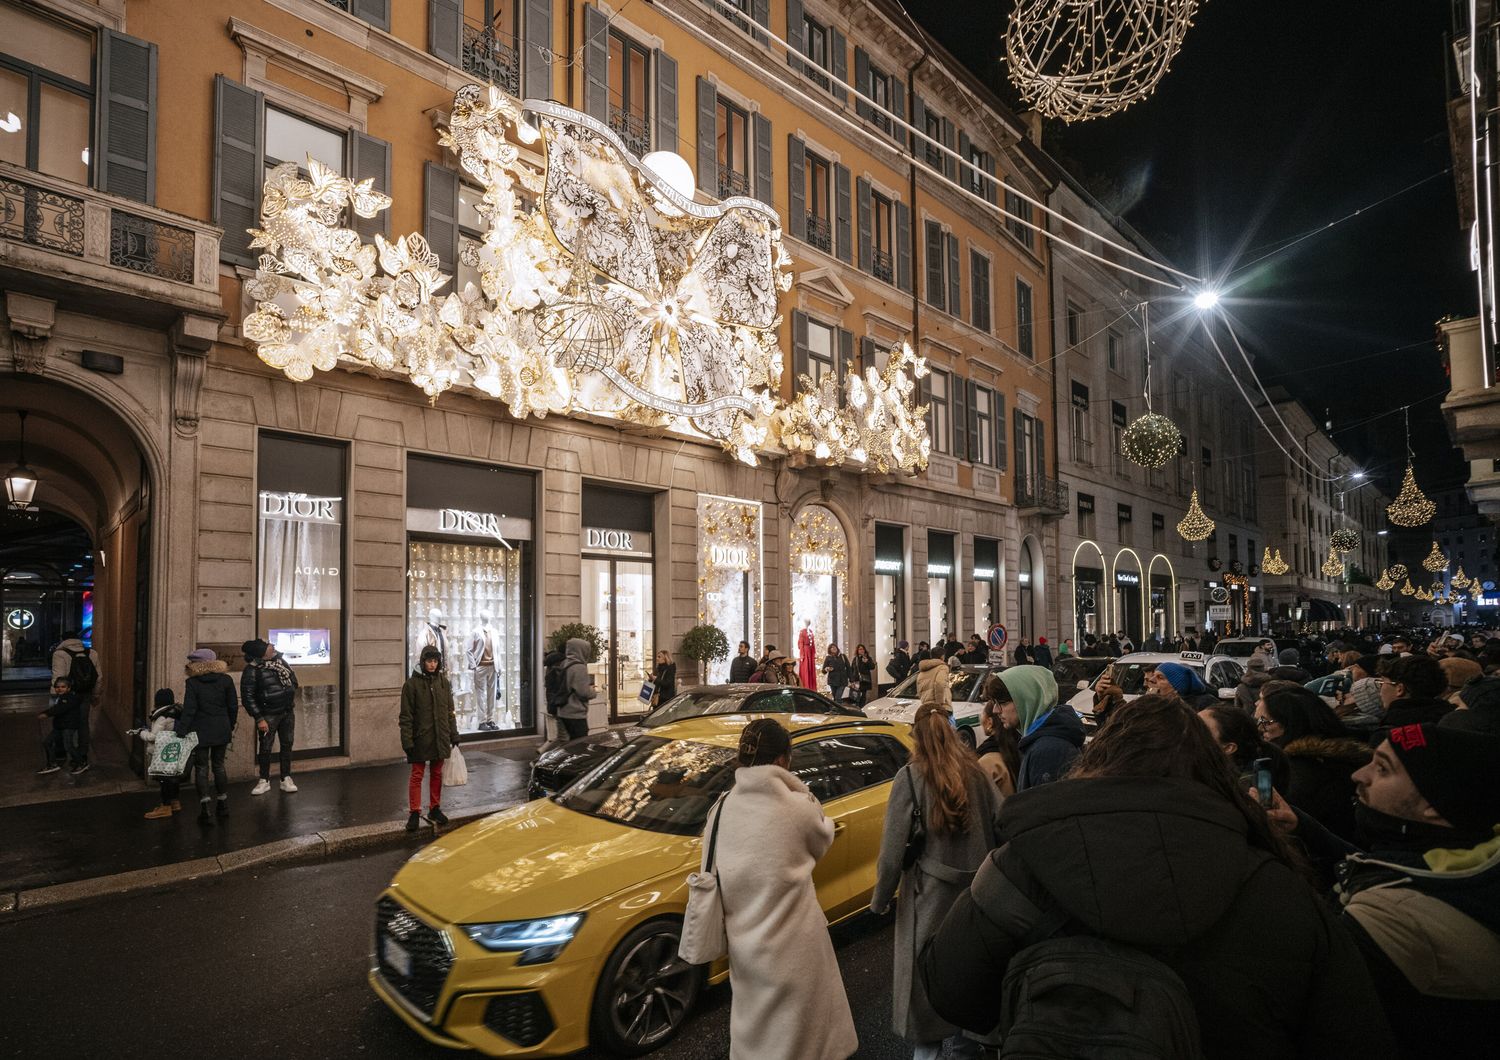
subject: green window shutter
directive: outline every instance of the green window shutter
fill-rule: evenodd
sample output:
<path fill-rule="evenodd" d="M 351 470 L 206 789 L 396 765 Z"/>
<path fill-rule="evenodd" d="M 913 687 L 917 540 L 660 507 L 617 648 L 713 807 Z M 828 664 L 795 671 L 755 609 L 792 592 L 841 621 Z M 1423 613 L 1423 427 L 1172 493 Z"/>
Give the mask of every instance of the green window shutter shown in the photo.
<path fill-rule="evenodd" d="M 264 170 L 263 97 L 260 93 L 217 74 L 215 85 L 216 135 L 213 221 L 225 230 L 220 249 L 223 260 L 254 267 L 258 256 L 250 248 L 249 228 L 259 226 L 259 201 Z"/>
<path fill-rule="evenodd" d="M 463 41 L 463 9 L 461 0 L 429 0 L 428 11 L 428 49 L 433 56 L 455 67 L 460 66 Z"/>
<path fill-rule="evenodd" d="M 100 191 L 154 205 L 155 191 L 157 72 L 157 45 L 106 29 L 100 32 L 98 73 L 100 92 L 96 107 L 97 127 L 95 139 L 94 184 Z"/>
<path fill-rule="evenodd" d="M 718 198 L 717 146 L 716 122 L 717 91 L 714 83 L 702 77 L 698 77 L 696 94 L 697 112 L 696 147 L 698 188 L 714 198 Z"/>
<path fill-rule="evenodd" d="M 441 270 L 452 277 L 456 273 L 459 246 L 458 211 L 459 176 L 457 172 L 428 161 L 424 171 L 424 222 L 423 233 L 431 249 L 438 257 Z"/>
<path fill-rule="evenodd" d="M 968 383 L 954 373 L 950 377 L 949 394 L 953 456 L 957 459 L 962 460 L 968 459 L 968 405 L 966 397 Z"/>
<path fill-rule="evenodd" d="M 962 306 L 960 294 L 960 255 L 959 240 L 956 235 L 948 233 L 945 240 L 947 253 L 946 271 L 948 311 L 956 317 L 962 319 Z"/>
<path fill-rule="evenodd" d="M 789 180 L 788 219 L 791 236 L 806 241 L 805 149 L 805 145 L 802 140 L 794 135 L 788 135 L 788 174 Z"/>
<path fill-rule="evenodd" d="M 793 70 L 802 71 L 809 65 L 803 61 L 806 46 L 805 42 L 804 7 L 802 0 L 786 0 L 786 28 L 785 39 L 789 46 L 788 61 Z"/>
<path fill-rule="evenodd" d="M 587 4 L 583 8 L 584 56 L 584 112 L 601 122 L 608 123 L 609 95 L 608 85 L 609 45 L 608 22 L 606 17 L 595 5 Z"/>
<path fill-rule="evenodd" d="M 375 191 L 390 194 L 391 170 L 391 143 L 354 130 L 351 134 L 350 150 L 351 156 L 350 174 L 355 182 L 372 179 Z M 349 226 L 367 241 L 373 241 L 374 234 L 390 237 L 389 208 L 373 218 L 358 217 L 350 211 Z"/>
<path fill-rule="evenodd" d="M 874 116 L 874 109 L 868 100 L 871 93 L 871 73 L 868 54 L 857 45 L 854 52 L 855 64 L 855 75 L 854 86 L 856 94 L 856 115 L 868 120 Z"/>
<path fill-rule="evenodd" d="M 658 48 L 654 53 L 656 73 L 655 113 L 656 135 L 654 150 L 676 152 L 678 141 L 678 96 L 677 87 L 678 67 L 676 61 Z"/>

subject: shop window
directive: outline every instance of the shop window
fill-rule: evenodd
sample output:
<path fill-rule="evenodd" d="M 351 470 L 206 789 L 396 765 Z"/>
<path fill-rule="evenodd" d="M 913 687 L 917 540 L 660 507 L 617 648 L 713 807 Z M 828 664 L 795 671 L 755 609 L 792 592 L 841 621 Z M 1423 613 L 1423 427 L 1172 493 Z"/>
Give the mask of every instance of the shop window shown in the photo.
<path fill-rule="evenodd" d="M 821 672 L 821 659 L 830 644 L 837 644 L 846 656 L 853 658 L 855 645 L 846 641 L 847 595 L 849 591 L 847 537 L 840 521 L 831 510 L 820 505 L 809 505 L 801 510 L 793 520 L 789 540 L 788 552 L 790 561 L 793 630 L 810 632 L 815 652 L 815 672 L 818 685 L 826 690 L 826 678 Z"/>
<path fill-rule="evenodd" d="M 972 570 L 973 602 L 973 630 L 982 634 L 997 620 L 1000 612 L 998 597 L 999 573 L 999 542 L 993 539 L 975 537 L 973 545 L 974 553 L 974 565 Z"/>
<path fill-rule="evenodd" d="M 650 705 L 640 697 L 645 683 L 654 672 L 655 638 L 655 592 L 653 534 L 653 495 L 585 483 L 582 496 L 583 538 L 581 620 L 599 629 L 606 647 L 588 668 L 614 723 L 648 712 Z"/>
<path fill-rule="evenodd" d="M 443 653 L 443 668 L 452 685 L 460 734 L 535 731 L 535 714 L 531 662 L 534 611 L 532 586 L 533 475 L 477 464 L 411 456 L 407 466 L 408 591 L 407 648 L 409 669 L 415 668 L 422 649 L 431 645 Z"/>
<path fill-rule="evenodd" d="M 343 746 L 344 596 L 344 513 L 346 486 L 346 449 L 341 445 L 308 439 L 265 434 L 260 437 L 257 464 L 258 512 L 257 635 L 272 644 L 298 675 L 296 747 L 314 751 L 335 750 Z"/>
<path fill-rule="evenodd" d="M 651 151 L 650 118 L 650 77 L 651 53 L 648 48 L 612 27 L 609 31 L 608 77 L 609 83 L 608 125 L 633 153 L 642 157 Z"/>
<path fill-rule="evenodd" d="M 699 554 L 699 621 L 719 628 L 732 646 L 746 640 L 755 652 L 762 644 L 763 599 L 762 536 L 762 511 L 759 502 L 700 494 L 698 500 Z M 705 683 L 721 683 L 727 680 L 729 659 L 706 663 Z M 788 651 L 792 645 L 780 645 L 781 650 Z"/>
<path fill-rule="evenodd" d="M 90 183 L 94 93 L 94 36 L 61 23 L 8 5 L 0 5 L 0 27 L 5 33 L 0 49 L 0 160 L 82 185 Z"/>
<path fill-rule="evenodd" d="M 906 547 L 904 526 L 876 524 L 876 551 L 874 563 L 875 591 L 875 656 L 877 684 L 889 684 L 889 676 L 885 669 L 899 642 L 907 638 L 905 597 Z"/>
<path fill-rule="evenodd" d="M 957 632 L 959 616 L 955 612 L 953 590 L 956 580 L 955 534 L 929 530 L 928 535 L 927 581 L 929 608 L 928 641 L 933 645 L 940 643 L 948 632 Z"/>

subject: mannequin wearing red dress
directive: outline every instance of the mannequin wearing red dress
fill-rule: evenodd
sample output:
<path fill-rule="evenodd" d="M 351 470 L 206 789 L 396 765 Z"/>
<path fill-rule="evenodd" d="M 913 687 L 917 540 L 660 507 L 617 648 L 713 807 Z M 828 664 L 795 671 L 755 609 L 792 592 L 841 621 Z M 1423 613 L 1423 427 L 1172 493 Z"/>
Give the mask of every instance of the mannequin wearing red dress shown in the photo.
<path fill-rule="evenodd" d="M 799 632 L 797 641 L 799 682 L 804 688 L 813 689 L 817 688 L 817 664 L 814 637 L 809 622 L 805 622 L 803 629 Z"/>

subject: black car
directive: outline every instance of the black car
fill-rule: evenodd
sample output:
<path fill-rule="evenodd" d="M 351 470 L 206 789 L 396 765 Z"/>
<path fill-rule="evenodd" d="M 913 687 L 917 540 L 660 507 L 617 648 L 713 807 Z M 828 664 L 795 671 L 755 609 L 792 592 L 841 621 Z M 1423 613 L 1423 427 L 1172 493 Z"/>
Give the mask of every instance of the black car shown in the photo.
<path fill-rule="evenodd" d="M 719 685 L 701 685 L 688 689 L 646 716 L 637 725 L 610 729 L 555 746 L 541 754 L 533 765 L 528 792 L 530 798 L 540 798 L 556 794 L 643 731 L 689 718 L 740 713 L 823 714 L 864 717 L 863 711 L 844 704 L 838 704 L 821 693 L 798 687 L 751 683 Z"/>

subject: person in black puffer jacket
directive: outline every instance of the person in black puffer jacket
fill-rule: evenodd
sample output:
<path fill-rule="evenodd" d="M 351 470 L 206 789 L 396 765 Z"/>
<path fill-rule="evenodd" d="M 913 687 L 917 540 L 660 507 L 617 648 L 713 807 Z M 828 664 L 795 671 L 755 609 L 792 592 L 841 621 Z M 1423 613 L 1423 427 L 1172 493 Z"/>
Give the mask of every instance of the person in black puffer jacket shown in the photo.
<path fill-rule="evenodd" d="M 1447 677 L 1439 661 L 1425 655 L 1413 655 L 1396 659 L 1386 667 L 1380 690 L 1385 712 L 1381 720 L 1381 728 L 1388 729 L 1413 724 L 1436 724 L 1456 707 L 1443 697 L 1447 687 Z"/>
<path fill-rule="evenodd" d="M 247 663 L 240 680 L 241 703 L 247 714 L 255 721 L 258 735 L 257 762 L 260 778 L 250 794 L 260 796 L 269 790 L 270 759 L 272 747 L 279 742 L 279 770 L 281 791 L 288 793 L 296 792 L 297 788 L 291 776 L 291 760 L 295 728 L 294 710 L 298 681 L 292 668 L 273 646 L 264 640 L 254 639 L 241 645 Z"/>
<path fill-rule="evenodd" d="M 969 889 L 958 897 L 918 961 L 923 985 L 939 1016 L 973 1033 L 986 1036 L 1000 1028 L 1006 973 L 1044 916 L 1066 915 L 1062 934 L 1093 936 L 1138 949 L 1164 963 L 1182 979 L 1196 1016 L 1203 1055 L 1219 1060 L 1263 1060 L 1268 1057 L 1357 1056 L 1364 1060 L 1395 1057 L 1390 1029 L 1355 943 L 1294 867 L 1294 855 L 1246 793 L 1207 729 L 1180 700 L 1148 694 L 1124 706 L 1093 740 L 1068 778 L 1007 798 L 1000 817 L 1006 843 L 985 860 Z M 1085 1040 L 1075 1055 L 1092 1055 Z"/>
<path fill-rule="evenodd" d="M 729 673 L 729 683 L 733 684 L 749 682 L 756 669 L 757 662 L 751 653 L 749 642 L 741 641 L 738 646 L 738 653 L 731 662 Z"/>
<path fill-rule="evenodd" d="M 196 783 L 200 801 L 199 824 L 209 827 L 215 822 L 209 803 L 216 801 L 217 816 L 227 816 L 228 779 L 224 763 L 226 753 L 237 723 L 239 702 L 233 680 L 228 676 L 227 666 L 211 649 L 199 648 L 189 654 L 183 708 L 173 728 L 179 738 L 196 732 L 199 740 L 195 752 Z"/>
<path fill-rule="evenodd" d="M 1355 786 L 1352 774 L 1370 761 L 1371 750 L 1366 742 L 1350 737 L 1337 716 L 1318 695 L 1304 688 L 1282 688 L 1265 693 L 1257 707 L 1256 722 L 1265 739 L 1283 749 L 1290 767 L 1290 781 L 1282 795 L 1289 804 L 1317 819 L 1323 826 L 1345 840 L 1352 841 L 1355 834 Z"/>

